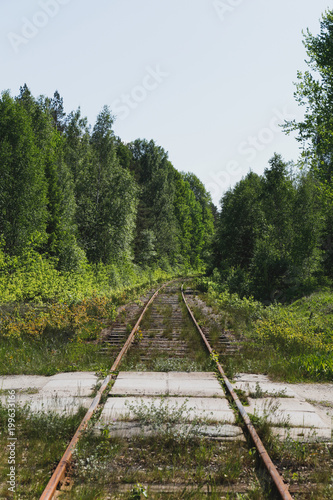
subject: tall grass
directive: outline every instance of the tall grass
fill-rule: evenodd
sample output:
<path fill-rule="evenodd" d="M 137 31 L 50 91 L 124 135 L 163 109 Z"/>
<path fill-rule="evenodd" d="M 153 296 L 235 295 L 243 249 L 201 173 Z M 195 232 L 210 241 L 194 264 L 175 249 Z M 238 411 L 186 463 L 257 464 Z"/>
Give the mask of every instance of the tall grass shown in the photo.
<path fill-rule="evenodd" d="M 304 380 L 319 381 L 331 381 L 333 377 L 333 292 L 327 291 L 317 292 L 298 300 L 291 304 L 273 304 L 266 306 L 252 298 L 241 298 L 236 294 L 231 294 L 226 291 L 220 292 L 214 283 L 200 279 L 197 286 L 206 292 L 202 297 L 214 306 L 223 314 L 228 314 L 230 328 L 237 332 L 241 331 L 245 340 L 243 344 L 242 356 L 236 360 L 230 359 L 225 360 L 233 375 L 237 371 L 256 371 L 267 373 L 276 378 L 286 379 L 290 381 Z"/>
<path fill-rule="evenodd" d="M 27 499 L 35 499 L 40 497 L 49 479 L 51 472 L 60 459 L 76 429 L 87 411 L 81 407 L 76 414 L 68 415 L 59 415 L 54 412 L 43 412 L 35 413 L 30 410 L 28 406 L 22 407 L 17 406 L 15 415 L 16 435 L 17 439 L 15 450 L 16 492 L 13 496 L 8 490 L 8 475 L 9 471 L 8 456 L 8 411 L 6 406 L 0 402 L 0 444 L 3 451 L 0 456 L 0 499 L 14 498 Z"/>

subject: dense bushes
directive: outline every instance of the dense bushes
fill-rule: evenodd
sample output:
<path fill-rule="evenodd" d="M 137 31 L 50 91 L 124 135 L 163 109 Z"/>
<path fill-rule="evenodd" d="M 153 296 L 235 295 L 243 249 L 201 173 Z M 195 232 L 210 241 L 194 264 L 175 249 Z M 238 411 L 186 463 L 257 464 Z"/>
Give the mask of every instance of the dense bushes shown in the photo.
<path fill-rule="evenodd" d="M 247 298 L 221 290 L 217 283 L 202 278 L 197 282 L 198 288 L 208 293 L 208 298 L 224 317 L 227 325 L 240 334 L 244 342 L 241 356 L 234 361 L 240 363 L 238 371 L 255 371 L 267 373 L 272 377 L 281 377 L 291 381 L 302 380 L 323 381 L 333 379 L 333 295 L 330 291 L 316 293 L 298 300 L 289 305 L 273 304 L 266 306 L 251 297 Z M 227 356 L 226 363 L 230 361 Z"/>
<path fill-rule="evenodd" d="M 76 303 L 93 296 L 108 296 L 120 293 L 127 288 L 133 288 L 139 285 L 163 280 L 180 271 L 185 274 L 191 269 L 186 267 L 170 270 L 164 270 L 156 266 L 151 268 L 143 269 L 131 262 L 125 260 L 117 264 L 89 264 L 87 260 L 82 261 L 80 267 L 75 271 L 62 271 L 57 268 L 57 259 L 41 255 L 32 248 L 28 248 L 19 256 L 9 256 L 0 248 L 0 303 L 31 302 L 42 304 L 47 302 L 51 303 L 56 302 Z"/>

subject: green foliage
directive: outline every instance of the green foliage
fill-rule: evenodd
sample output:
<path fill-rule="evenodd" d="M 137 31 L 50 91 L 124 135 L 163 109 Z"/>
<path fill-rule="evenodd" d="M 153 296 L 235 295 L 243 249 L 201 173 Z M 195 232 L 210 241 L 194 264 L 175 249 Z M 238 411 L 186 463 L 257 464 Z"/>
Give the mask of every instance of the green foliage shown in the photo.
<path fill-rule="evenodd" d="M 41 254 L 29 247 L 19 256 L 10 256 L 5 253 L 3 248 L 0 244 L 0 303 L 31 302 L 38 303 L 59 302 L 75 303 L 94 296 L 118 297 L 125 290 L 141 285 L 165 280 L 179 271 L 177 268 L 173 270 L 169 274 L 158 267 L 150 269 L 143 269 L 130 262 L 125 261 L 114 264 L 105 265 L 101 263 L 97 264 L 89 264 L 85 259 L 81 264 L 79 269 L 75 272 L 61 271 L 57 270 L 57 260 Z"/>
<path fill-rule="evenodd" d="M 250 297 L 241 298 L 236 294 L 231 294 L 226 291 L 219 291 L 216 283 L 205 280 L 208 297 L 223 314 L 227 314 L 234 330 L 241 330 L 243 335 L 247 338 L 241 360 L 243 364 L 237 369 L 241 371 L 245 370 L 265 372 L 273 376 L 293 381 L 306 379 L 314 381 L 326 381 L 332 380 L 333 372 L 333 305 L 332 292 L 321 292 L 312 294 L 289 305 L 273 304 L 266 306 Z M 234 372 L 234 368 L 230 365 L 228 369 Z"/>
<path fill-rule="evenodd" d="M 30 247 L 27 247 L 20 256 L 10 256 L 5 253 L 3 247 L 0 247 L 0 271 L 1 275 L 0 286 L 0 303 L 31 301 L 41 302 L 50 300 L 56 298 L 59 294 L 64 292 L 61 288 L 65 281 L 62 277 L 61 273 L 56 269 L 56 260 L 49 258 L 43 258 L 37 251 Z"/>
<path fill-rule="evenodd" d="M 131 490 L 129 497 L 129 499 L 134 500 L 139 500 L 143 497 L 142 496 L 145 498 L 148 498 L 148 494 L 146 489 L 145 488 L 141 483 L 137 483 L 135 487 Z"/>
<path fill-rule="evenodd" d="M 183 173 L 182 176 L 185 181 L 189 186 L 192 193 L 194 194 L 196 207 L 192 209 L 192 225 L 195 230 L 192 239 L 192 266 L 197 264 L 200 262 L 195 262 L 195 255 L 197 255 L 197 259 L 207 260 L 210 254 L 213 235 L 214 233 L 214 221 L 211 196 L 206 190 L 202 182 L 192 173 Z"/>
<path fill-rule="evenodd" d="M 46 222 L 47 218 L 46 199 L 47 186 L 43 164 L 43 158 L 34 135 L 32 120 L 27 111 L 20 104 L 10 97 L 9 92 L 3 92 L 0 102 L 0 231 L 4 241 L 6 252 L 12 255 L 18 254 L 33 240 L 38 240 L 39 245 L 46 241 Z"/>
<path fill-rule="evenodd" d="M 47 212 L 46 223 L 46 241 L 42 249 L 58 259 L 58 268 L 65 270 L 76 269 L 84 257 L 84 253 L 77 243 L 77 229 L 75 221 L 76 205 L 73 180 L 71 171 L 64 157 L 65 141 L 62 134 L 64 129 L 64 116 L 62 99 L 57 91 L 52 99 L 41 97 L 36 102 L 26 85 L 20 89 L 20 96 L 15 101 L 17 105 L 27 113 L 31 121 L 35 142 L 38 148 L 46 182 L 46 208 Z M 14 254 L 19 249 L 14 249 Z"/>
<path fill-rule="evenodd" d="M 253 296 L 268 303 L 276 301 L 285 301 L 294 296 L 301 295 L 306 290 L 313 288 L 324 282 L 325 267 L 322 248 L 323 229 L 326 209 L 318 190 L 317 182 L 311 174 L 305 174 L 295 177 L 288 169 L 288 165 L 276 153 L 262 176 L 250 173 L 222 198 L 222 210 L 218 221 L 214 245 L 213 264 L 219 274 L 220 287 L 241 296 Z"/>
<path fill-rule="evenodd" d="M 332 334 L 329 329 L 332 325 L 327 328 L 320 321 L 312 322 L 306 317 L 300 317 L 286 309 L 286 310 L 277 309 L 274 315 L 267 319 L 259 321 L 256 325 L 255 332 L 264 344 L 270 343 L 279 352 L 291 354 L 299 354 L 317 352 L 332 354 Z"/>
<path fill-rule="evenodd" d="M 135 256 L 141 258 L 147 247 L 142 247 L 142 240 L 145 244 L 143 237 L 149 229 L 155 240 L 154 245 L 158 255 L 162 259 L 166 259 L 173 264 L 178 251 L 176 221 L 174 211 L 174 198 L 175 194 L 174 179 L 174 170 L 171 164 L 168 160 L 167 153 L 160 147 L 155 144 L 154 141 L 136 140 L 130 146 L 133 157 L 131 168 L 141 189 L 139 199 L 136 236 L 135 243 Z"/>
<path fill-rule="evenodd" d="M 152 141 L 137 140 L 128 146 L 132 156 L 130 164 L 136 180 L 140 187 L 135 244 L 135 259 L 141 263 L 150 264 L 156 261 L 167 266 L 167 262 L 189 265 L 195 268 L 200 267 L 203 261 L 207 261 L 213 230 L 213 219 L 210 196 L 206 191 L 202 183 L 192 174 L 181 174 L 175 170 L 169 161 L 167 153 Z"/>
<path fill-rule="evenodd" d="M 113 134 L 113 115 L 106 105 L 99 114 L 92 131 L 79 109 L 66 115 L 62 98 L 57 90 L 52 98 L 42 96 L 35 100 L 26 84 L 15 99 L 4 91 L 0 104 L 0 175 L 0 228 L 5 261 L 9 254 L 19 259 L 6 262 L 5 274 L 12 268 L 16 278 L 10 277 L 10 287 L 3 299 L 46 300 L 56 296 L 55 286 L 64 286 L 69 280 L 94 281 L 96 277 L 106 282 L 106 286 L 131 281 L 135 272 L 142 273 L 132 262 L 145 267 L 159 267 L 168 272 L 177 265 L 199 267 L 207 257 L 208 247 L 212 232 L 212 208 L 210 198 L 204 187 L 196 177 L 189 174 L 185 182 L 169 161 L 167 153 L 152 141 L 139 140 L 127 145 Z M 28 262 L 29 272 L 33 277 L 31 285 L 23 271 L 24 260 Z M 44 281 L 41 275 L 36 282 L 37 275 L 42 273 L 43 265 L 49 274 Z M 24 288 L 18 294 L 19 280 Z M 89 269 L 90 264 L 95 264 L 97 269 Z M 73 272 L 73 276 L 63 277 L 67 273 Z M 52 289 L 45 289 L 43 281 Z M 109 268 L 100 268 L 100 263 Z M 13 295 L 13 280 L 16 291 Z M 50 278 L 52 273 L 55 284 Z"/>
<path fill-rule="evenodd" d="M 333 123 L 332 119 L 333 103 L 333 11 L 328 9 L 322 17 L 319 35 L 313 36 L 308 29 L 304 35 L 304 44 L 308 58 L 307 63 L 310 70 L 303 72 L 298 71 L 295 96 L 297 103 L 305 108 L 303 122 L 290 121 L 285 124 L 286 133 L 297 130 L 298 134 L 297 140 L 303 144 L 303 162 L 308 163 L 327 193 L 332 197 L 332 162 L 333 144 L 332 137 Z"/>
<path fill-rule="evenodd" d="M 233 190 L 230 189 L 223 197 L 221 201 L 221 213 L 217 225 L 217 230 L 214 248 L 214 266 L 222 270 L 226 270 L 232 267 L 248 268 L 252 259 L 257 236 L 264 228 L 264 217 L 262 205 L 260 199 L 262 188 L 262 181 L 258 175 L 250 172 L 247 177 L 238 183 Z"/>
<path fill-rule="evenodd" d="M 241 298 L 237 293 L 231 294 L 225 290 L 217 296 L 217 301 L 221 309 L 225 310 L 233 314 L 237 314 L 239 316 L 239 320 L 244 320 L 247 324 L 261 318 L 262 314 L 264 314 L 265 308 L 261 302 L 254 300 L 252 296 L 248 298 L 246 297 Z"/>
<path fill-rule="evenodd" d="M 137 201 L 136 194 L 137 190 L 131 173 L 119 166 L 116 153 L 116 146 L 112 129 L 113 118 L 108 108 L 104 107 L 102 111 L 98 116 L 90 140 L 90 144 L 85 146 L 88 152 L 87 158 L 80 164 L 81 170 L 76 169 L 76 194 L 78 207 L 77 218 L 81 241 L 87 253 L 88 259 L 92 262 L 109 264 L 120 259 L 127 260 L 131 258 L 131 247 L 134 234 Z M 71 135 L 80 135 L 80 127 L 77 123 L 79 116 L 71 120 Z M 73 145 L 77 145 L 78 137 L 77 137 Z"/>

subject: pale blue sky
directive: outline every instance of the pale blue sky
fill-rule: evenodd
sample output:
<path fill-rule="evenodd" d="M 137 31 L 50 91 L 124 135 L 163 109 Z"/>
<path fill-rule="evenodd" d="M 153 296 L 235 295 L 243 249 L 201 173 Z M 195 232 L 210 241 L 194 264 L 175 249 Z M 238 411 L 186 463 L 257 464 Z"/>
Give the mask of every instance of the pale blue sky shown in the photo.
<path fill-rule="evenodd" d="M 274 152 L 280 153 L 288 160 L 297 159 L 298 145 L 294 139 L 285 136 L 278 128 L 284 117 L 301 117 L 301 111 L 294 102 L 293 93 L 297 70 L 305 68 L 305 50 L 302 44 L 302 29 L 309 27 L 313 33 L 318 33 L 321 14 L 328 8 L 333 8 L 332 2 L 325 0 L 98 0 L 3 0 L 0 5 L 1 67 L 0 90 L 9 89 L 15 96 L 25 81 L 34 95 L 52 95 L 56 88 L 63 97 L 67 113 L 81 105 L 82 112 L 92 124 L 105 103 L 118 115 L 114 127 L 115 133 L 126 141 L 142 138 L 153 139 L 168 151 L 170 159 L 178 170 L 192 171 L 204 181 L 216 204 L 225 190 L 243 177 L 251 169 L 261 174 Z"/>

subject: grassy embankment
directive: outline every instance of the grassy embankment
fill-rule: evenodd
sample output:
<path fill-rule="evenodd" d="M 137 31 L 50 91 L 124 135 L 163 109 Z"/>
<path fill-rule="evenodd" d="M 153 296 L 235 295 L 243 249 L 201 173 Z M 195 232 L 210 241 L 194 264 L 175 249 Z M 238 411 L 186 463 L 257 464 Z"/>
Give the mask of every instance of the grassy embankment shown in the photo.
<path fill-rule="evenodd" d="M 6 256 L 0 251 L 0 375 L 19 374 L 28 374 L 51 375 L 58 372 L 86 370 L 93 371 L 103 371 L 111 366 L 110 356 L 101 354 L 98 340 L 100 332 L 115 318 L 117 307 L 127 302 L 134 300 L 158 283 L 187 272 L 187 269 L 142 269 L 132 264 L 104 265 L 92 266 L 87 263 L 75 272 L 67 273 L 58 271 L 51 259 L 46 259 L 32 251 L 19 258 Z"/>
<path fill-rule="evenodd" d="M 250 298 L 241 299 L 238 295 L 225 292 L 219 293 L 214 284 L 204 280 L 199 280 L 198 285 L 201 290 L 207 292 L 201 297 L 218 313 L 222 315 L 222 326 L 234 333 L 242 345 L 241 356 L 226 357 L 223 361 L 230 376 L 237 372 L 246 372 L 265 373 L 274 378 L 291 382 L 300 381 L 320 382 L 333 380 L 333 292 L 329 290 L 319 291 L 289 304 L 274 304 L 267 306 Z"/>
<path fill-rule="evenodd" d="M 56 269 L 52 260 L 43 258 L 33 252 L 20 258 L 4 256 L 0 251 L 1 282 L 0 286 L 0 375 L 22 374 L 51 375 L 58 372 L 86 370 L 105 373 L 112 364 L 111 355 L 101 353 L 99 338 L 101 330 L 115 318 L 117 308 L 123 304 L 135 300 L 160 282 L 173 278 L 180 272 L 184 274 L 186 270 L 163 270 L 159 268 L 143 270 L 134 265 L 100 266 L 93 267 L 87 264 L 76 272 L 62 273 Z M 75 416 L 58 415 L 54 413 L 32 413 L 29 407 L 17 407 L 15 417 L 15 434 L 17 438 L 15 461 L 16 471 L 16 496 L 8 492 L 7 475 L 9 471 L 8 452 L 3 453 L 0 462 L 0 498 L 38 498 L 76 429 L 86 410 L 80 410 Z M 8 443 L 8 403 L 0 403 L 0 445 L 5 451 Z M 0 388 L 2 397 L 8 394 Z"/>

